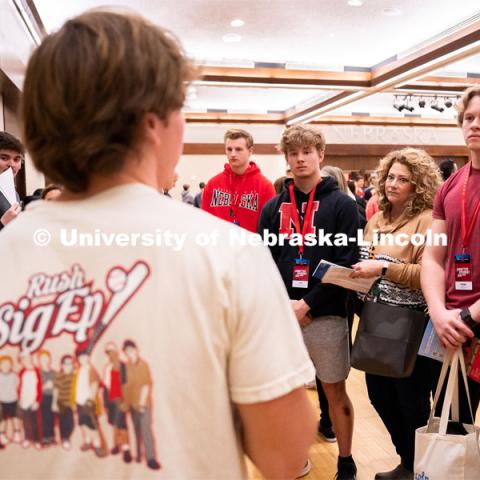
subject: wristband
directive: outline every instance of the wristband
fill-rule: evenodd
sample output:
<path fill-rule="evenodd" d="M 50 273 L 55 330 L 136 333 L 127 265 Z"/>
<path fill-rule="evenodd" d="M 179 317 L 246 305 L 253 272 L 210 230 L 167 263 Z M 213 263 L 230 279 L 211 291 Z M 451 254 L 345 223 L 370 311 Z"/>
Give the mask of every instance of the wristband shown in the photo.
<path fill-rule="evenodd" d="M 464 308 L 460 313 L 461 320 L 470 328 L 472 329 L 472 330 L 478 326 L 478 323 L 473 320 L 470 310 L 468 308 Z"/>

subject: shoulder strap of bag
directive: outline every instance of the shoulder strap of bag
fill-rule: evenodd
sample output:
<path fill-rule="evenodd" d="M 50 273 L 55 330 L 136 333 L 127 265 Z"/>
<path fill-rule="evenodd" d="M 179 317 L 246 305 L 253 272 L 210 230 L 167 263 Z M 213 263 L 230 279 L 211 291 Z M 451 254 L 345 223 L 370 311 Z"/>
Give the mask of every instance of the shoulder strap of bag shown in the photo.
<path fill-rule="evenodd" d="M 458 382 L 458 350 L 453 352 L 451 361 L 448 381 L 440 418 L 439 434 L 444 435 L 446 434 L 449 418 L 450 407 L 451 407 L 454 390 Z"/>
<path fill-rule="evenodd" d="M 461 371 L 465 387 L 468 402 L 470 414 L 471 415 L 472 425 L 476 424 L 475 423 L 475 418 L 473 414 L 473 412 L 470 394 L 469 393 L 468 382 L 465 363 L 463 352 L 460 347 L 459 358 L 461 369 Z"/>
<path fill-rule="evenodd" d="M 458 421 L 459 417 L 458 418 L 458 366 L 460 362 L 460 368 L 462 375 L 468 402 L 471 420 L 471 425 L 475 424 L 469 391 L 466 371 L 462 348 L 460 347 L 455 351 L 453 353 L 451 359 L 450 372 L 440 420 L 439 434 L 446 434 L 449 417 L 449 412 L 453 400 L 457 403 L 452 410 L 456 410 L 457 414 L 457 419 L 452 415 L 453 420 Z"/>
<path fill-rule="evenodd" d="M 451 362 L 452 351 L 447 349 L 444 356 L 442 367 L 436 389 L 432 406 L 430 413 L 429 419 L 427 425 L 427 432 L 431 432 L 432 422 L 438 401 L 445 381 L 448 368 Z"/>

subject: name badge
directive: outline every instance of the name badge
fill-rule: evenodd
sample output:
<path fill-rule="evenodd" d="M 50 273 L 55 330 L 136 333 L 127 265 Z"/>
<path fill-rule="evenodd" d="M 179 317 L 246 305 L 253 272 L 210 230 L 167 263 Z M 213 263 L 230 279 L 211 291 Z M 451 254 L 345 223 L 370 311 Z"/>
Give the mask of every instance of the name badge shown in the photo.
<path fill-rule="evenodd" d="M 297 288 L 308 288 L 309 274 L 309 260 L 305 259 L 295 259 L 295 263 L 293 267 L 292 283 L 292 287 Z"/>
<path fill-rule="evenodd" d="M 454 254 L 455 268 L 455 290 L 462 291 L 469 291 L 473 290 L 471 256 L 470 258 L 470 254 L 463 253 L 463 254 Z"/>

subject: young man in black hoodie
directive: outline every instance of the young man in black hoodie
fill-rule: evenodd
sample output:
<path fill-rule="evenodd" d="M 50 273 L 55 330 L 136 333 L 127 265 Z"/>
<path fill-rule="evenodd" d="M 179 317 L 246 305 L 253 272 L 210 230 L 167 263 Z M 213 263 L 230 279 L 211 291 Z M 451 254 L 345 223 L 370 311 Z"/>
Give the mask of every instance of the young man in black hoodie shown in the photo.
<path fill-rule="evenodd" d="M 289 294 L 293 309 L 301 326 L 305 342 L 316 369 L 317 377 L 321 380 L 330 405 L 330 412 L 337 437 L 339 449 L 338 468 L 338 480 L 354 480 L 356 476 L 356 467 L 351 454 L 354 414 L 352 405 L 346 391 L 345 381 L 350 369 L 348 330 L 346 316 L 346 291 L 340 287 L 320 283 L 312 274 L 321 259 L 349 267 L 358 260 L 356 240 L 358 225 L 358 214 L 355 202 L 340 190 L 332 177 L 321 178 L 320 165 L 324 158 L 325 142 L 323 134 L 317 127 L 310 125 L 296 125 L 285 130 L 282 136 L 280 147 L 293 174 L 293 179 L 287 179 L 284 190 L 265 205 L 261 213 L 258 232 L 265 238 L 268 233 L 291 235 L 295 233 L 303 238 L 308 234 L 316 234 L 315 246 L 296 246 L 296 242 L 284 242 L 270 247 L 272 255 L 279 269 Z M 352 241 L 337 241 L 336 234 L 344 234 L 344 238 Z M 337 243 L 346 243 L 343 247 Z"/>

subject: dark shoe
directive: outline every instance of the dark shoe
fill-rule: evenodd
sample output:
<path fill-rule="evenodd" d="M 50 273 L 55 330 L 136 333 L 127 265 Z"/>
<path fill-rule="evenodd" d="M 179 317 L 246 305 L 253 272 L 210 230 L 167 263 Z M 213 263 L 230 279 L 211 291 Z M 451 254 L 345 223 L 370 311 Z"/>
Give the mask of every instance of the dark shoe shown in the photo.
<path fill-rule="evenodd" d="M 147 461 L 147 465 L 150 469 L 154 470 L 158 470 L 162 467 L 161 466 L 155 459 L 151 459 Z"/>
<path fill-rule="evenodd" d="M 318 430 L 318 434 L 320 435 L 328 442 L 334 443 L 337 439 L 332 425 L 329 426 L 324 424 L 320 421 L 319 423 Z"/>
<path fill-rule="evenodd" d="M 120 453 L 120 449 L 118 445 L 117 445 L 113 447 L 110 452 L 113 455 L 118 455 L 116 454 Z"/>
<path fill-rule="evenodd" d="M 356 480 L 356 476 L 357 470 L 355 463 L 353 462 L 339 462 L 337 465 L 337 473 L 335 479 L 338 480 Z"/>
<path fill-rule="evenodd" d="M 132 458 L 131 454 L 129 450 L 125 450 L 123 453 L 123 461 L 126 463 L 131 463 L 132 459 Z"/>
<path fill-rule="evenodd" d="M 413 477 L 413 472 L 405 468 L 403 464 L 399 464 L 396 468 L 390 471 L 386 472 L 377 473 L 374 478 L 377 480 L 413 480 L 414 476 Z"/>

